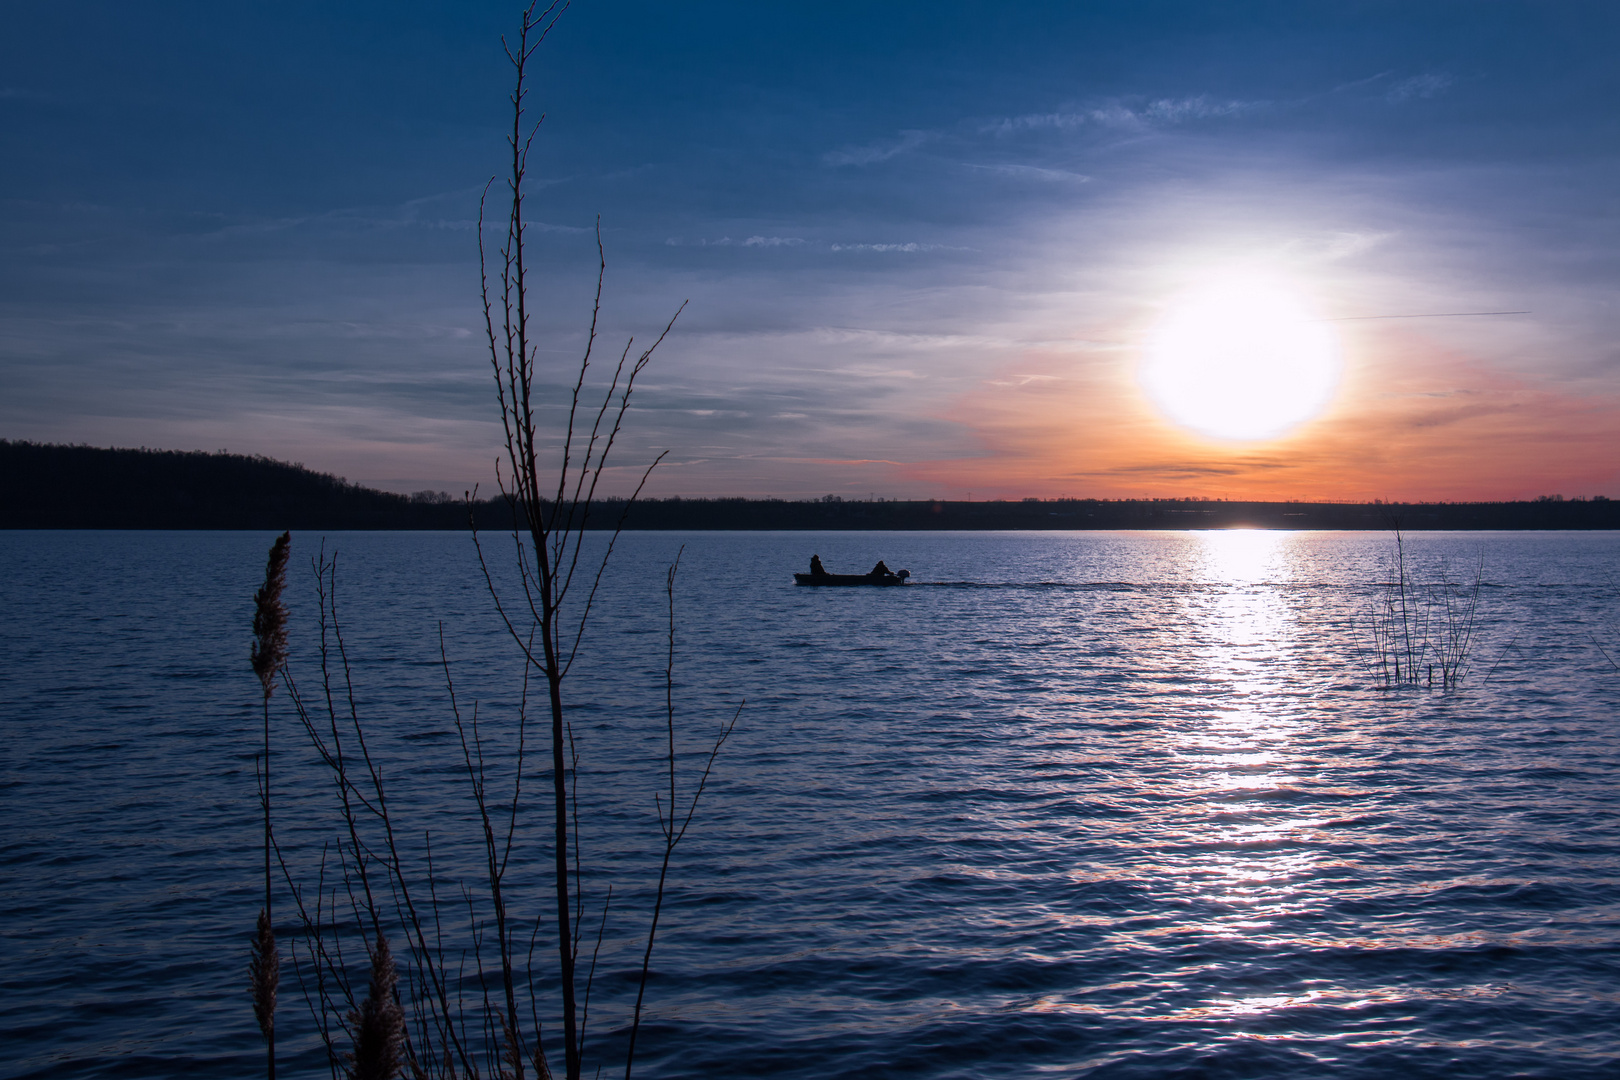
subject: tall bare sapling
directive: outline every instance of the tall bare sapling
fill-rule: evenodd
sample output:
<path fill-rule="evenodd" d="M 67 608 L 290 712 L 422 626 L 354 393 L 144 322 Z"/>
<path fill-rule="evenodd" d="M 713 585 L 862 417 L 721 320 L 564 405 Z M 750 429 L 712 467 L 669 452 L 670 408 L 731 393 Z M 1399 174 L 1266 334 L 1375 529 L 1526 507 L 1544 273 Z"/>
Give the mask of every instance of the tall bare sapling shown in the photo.
<path fill-rule="evenodd" d="M 505 455 L 499 481 L 515 522 L 512 537 L 522 594 L 521 607 L 505 603 L 485 562 L 486 582 L 513 641 L 545 688 L 549 713 L 552 775 L 552 838 L 555 927 L 566 1078 L 578 1080 L 582 1070 L 583 1022 L 578 970 L 583 897 L 578 882 L 578 837 L 571 834 L 568 780 L 572 738 L 565 715 L 563 684 L 577 658 L 595 597 L 627 514 L 663 454 L 646 467 L 597 556 L 586 557 L 585 539 L 598 489 L 619 436 L 637 380 L 673 326 L 678 310 L 652 345 L 635 354 L 633 338 L 622 350 L 597 407 L 587 403 L 586 379 L 593 361 L 606 260 L 597 228 L 598 276 L 590 326 L 572 387 L 564 391 L 566 410 L 560 433 L 538 423 L 535 412 L 546 396 L 546 375 L 537 368 L 538 343 L 532 325 L 524 196 L 530 149 L 539 124 L 527 121 L 528 65 L 554 20 L 555 4 L 536 19 L 533 5 L 525 11 L 518 40 L 506 50 L 514 71 L 504 238 L 494 261 L 483 245 L 485 209 L 481 203 L 479 223 L 481 280 L 488 349 L 502 418 Z M 512 978 L 508 974 L 505 987 L 510 1001 Z"/>
<path fill-rule="evenodd" d="M 484 244 L 489 188 L 479 207 L 479 253 L 488 349 L 503 426 L 504 452 L 496 473 L 511 516 L 516 581 L 510 594 L 499 588 L 474 525 L 472 537 L 491 599 L 522 659 L 522 689 L 502 756 L 485 753 L 492 738 L 475 700 L 463 709 L 441 627 L 440 658 L 477 839 L 452 834 L 453 857 L 442 858 L 443 837 L 405 824 L 361 716 L 351 663 L 338 617 L 336 558 L 314 560 L 319 631 L 320 686 L 304 696 L 289 672 L 283 676 L 294 711 L 333 784 L 340 821 L 337 833 L 301 878 L 267 827 L 266 844 L 278 859 L 303 932 L 292 943 L 292 966 L 325 1046 L 333 1075 L 434 1077 L 450 1080 L 483 1076 L 550 1080 L 556 1040 L 562 1041 L 563 1077 L 583 1077 L 593 981 L 614 892 L 591 898 L 582 871 L 578 750 L 565 708 L 564 683 L 579 655 L 594 602 L 628 512 L 662 455 L 647 465 L 614 521 L 592 520 L 637 380 L 673 326 L 673 316 L 648 349 L 627 343 L 602 385 L 591 386 L 606 260 L 598 230 L 596 290 L 588 336 L 577 369 L 558 381 L 538 367 L 524 205 L 529 152 L 538 125 L 526 121 L 529 65 L 563 7 L 526 8 L 516 41 L 502 40 L 514 72 L 504 237 L 493 257 Z M 634 1008 L 627 1010 L 630 1074 L 652 954 L 675 848 L 688 829 L 721 746 L 738 717 L 723 726 L 695 783 L 678 790 L 673 695 L 673 566 L 667 584 L 671 605 L 670 663 L 665 672 L 668 795 L 654 800 L 664 842 Z M 543 692 L 550 774 L 539 844 L 527 824 L 531 700 Z M 509 866 L 544 866 L 541 900 L 507 882 Z M 442 866 L 481 866 L 474 880 L 447 880 Z M 554 943 L 555 966 L 535 955 L 542 929 Z M 355 961 L 363 951 L 371 966 L 371 986 L 360 985 Z M 389 934 L 403 943 L 397 960 L 389 947 Z M 602 530 L 588 551 L 585 530 Z M 543 1032 L 542 1016 L 562 1021 Z M 596 942 L 583 941 L 588 920 Z"/>

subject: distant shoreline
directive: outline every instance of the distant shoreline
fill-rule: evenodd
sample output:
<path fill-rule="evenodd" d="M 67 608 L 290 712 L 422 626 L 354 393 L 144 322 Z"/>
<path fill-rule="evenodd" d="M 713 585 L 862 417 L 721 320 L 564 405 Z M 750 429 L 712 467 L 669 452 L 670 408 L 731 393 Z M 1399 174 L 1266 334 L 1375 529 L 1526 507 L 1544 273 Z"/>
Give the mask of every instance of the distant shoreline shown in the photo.
<path fill-rule="evenodd" d="M 391 494 L 268 458 L 218 453 L 104 449 L 0 440 L 0 529 L 275 530 L 466 530 L 470 508 L 481 529 L 510 530 L 514 519 L 503 499 L 481 500 L 471 506 L 443 493 Z M 812 501 L 737 499 L 647 499 L 625 511 L 624 501 L 606 500 L 593 505 L 591 527 L 649 531 L 961 531 L 1168 530 L 1251 528 L 1336 531 L 1581 530 L 1620 530 L 1620 500 L 1544 498 L 1532 501 L 1467 503 L 1335 503 L 1186 500 L 853 501 L 830 498 Z"/>

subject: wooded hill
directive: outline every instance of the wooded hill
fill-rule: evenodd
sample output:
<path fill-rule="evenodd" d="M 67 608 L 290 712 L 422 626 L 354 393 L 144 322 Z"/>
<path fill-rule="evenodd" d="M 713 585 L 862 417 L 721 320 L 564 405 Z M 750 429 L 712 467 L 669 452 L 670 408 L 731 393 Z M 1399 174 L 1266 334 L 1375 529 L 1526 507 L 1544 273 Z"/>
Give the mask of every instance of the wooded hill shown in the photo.
<path fill-rule="evenodd" d="M 221 453 L 95 448 L 0 440 L 0 528 L 204 529 L 465 529 L 468 509 L 462 501 L 437 493 L 406 496 L 372 490 L 324 473 L 263 457 Z M 504 505 L 480 505 L 479 518 L 497 527 L 496 509 L 509 527 Z"/>
<path fill-rule="evenodd" d="M 467 528 L 469 507 L 459 498 L 427 491 L 408 496 L 376 491 L 327 474 L 262 457 L 220 453 L 95 448 L 0 440 L 0 528 L 335 530 Z M 1394 504 L 1236 502 L 1196 500 L 847 501 L 831 496 L 813 501 L 677 498 L 639 501 L 624 519 L 627 528 L 645 530 L 1024 530 L 1269 528 L 1353 530 L 1566 529 L 1620 529 L 1620 500 L 1544 498 L 1526 502 Z M 482 500 L 471 508 L 481 529 L 510 529 L 512 517 L 503 500 Z M 607 499 L 592 508 L 592 527 L 611 528 L 622 518 L 624 503 Z"/>

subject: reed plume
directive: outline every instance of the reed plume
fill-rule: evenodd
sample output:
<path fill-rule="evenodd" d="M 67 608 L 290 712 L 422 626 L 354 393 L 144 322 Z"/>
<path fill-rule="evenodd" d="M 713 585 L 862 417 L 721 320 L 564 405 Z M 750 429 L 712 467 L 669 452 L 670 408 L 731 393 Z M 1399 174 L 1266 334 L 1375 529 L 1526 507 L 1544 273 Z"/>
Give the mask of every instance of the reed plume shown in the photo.
<path fill-rule="evenodd" d="M 286 569 L 290 552 L 290 532 L 284 531 L 274 542 L 268 554 L 264 584 L 255 594 L 254 639 L 251 650 L 252 667 L 262 686 L 263 756 L 258 774 L 264 830 L 264 904 L 261 909 L 250 968 L 255 1016 L 266 1040 L 268 1080 L 275 1078 L 275 1035 L 274 1016 L 279 963 L 271 915 L 272 910 L 269 703 L 277 675 L 286 664 L 288 640 L 287 612 L 281 598 L 286 582 Z"/>
<path fill-rule="evenodd" d="M 353 1080 L 395 1080 L 404 1064 L 405 1019 L 396 995 L 397 972 L 385 937 L 380 931 L 371 957 L 372 971 L 368 995 L 358 1010 L 350 1011 L 349 1018 L 355 1049 L 348 1057 L 348 1076 Z"/>
<path fill-rule="evenodd" d="M 252 944 L 252 956 L 249 966 L 250 980 L 255 1016 L 261 1031 L 267 1039 L 273 1039 L 280 966 L 279 954 L 273 928 L 267 911 L 261 908 L 256 936 Z"/>
<path fill-rule="evenodd" d="M 266 701 L 272 695 L 275 677 L 285 664 L 287 655 L 287 612 L 281 598 L 286 582 L 286 569 L 290 552 L 290 532 L 285 532 L 276 539 L 269 552 L 264 585 L 255 593 L 254 640 L 252 648 L 252 666 L 261 683 Z"/>

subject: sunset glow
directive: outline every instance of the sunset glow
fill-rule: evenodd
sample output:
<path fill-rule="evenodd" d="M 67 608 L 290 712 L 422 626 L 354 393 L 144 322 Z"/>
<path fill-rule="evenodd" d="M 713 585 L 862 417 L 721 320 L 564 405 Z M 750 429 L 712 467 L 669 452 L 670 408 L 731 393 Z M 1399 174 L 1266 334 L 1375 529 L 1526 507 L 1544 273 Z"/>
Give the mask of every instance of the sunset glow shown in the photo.
<path fill-rule="evenodd" d="M 574 6 L 534 101 L 547 118 L 533 164 L 533 340 L 551 408 L 565 400 L 591 331 L 599 256 L 608 260 L 595 345 L 639 353 L 686 303 L 645 376 L 601 491 L 627 496 L 655 458 L 643 495 L 807 499 L 1225 498 L 1383 501 L 1620 497 L 1620 325 L 1613 100 L 1613 4 L 1561 22 L 1523 1 L 1475 7 L 1276 5 L 1279 20 L 1188 4 L 1181 19 L 1142 5 L 1066 5 L 930 6 L 926 20 L 875 6 L 846 22 L 786 6 Z M 309 31 L 297 9 L 263 9 L 267 30 L 222 17 L 197 39 L 190 16 L 162 1 L 72 49 L 25 44 L 76 40 L 71 18 L 39 4 L 11 36 L 0 113 L 9 137 L 0 226 L 12 240 L 0 272 L 0 438 L 264 454 L 394 492 L 491 490 L 502 434 L 483 401 L 489 381 L 476 240 L 482 186 L 503 162 L 487 126 L 504 105 L 501 5 L 381 11 L 411 42 L 372 50 L 368 30 Z M 244 66 L 215 64 L 245 40 L 283 41 Z M 1457 18 L 1495 28 L 1459 39 Z"/>

